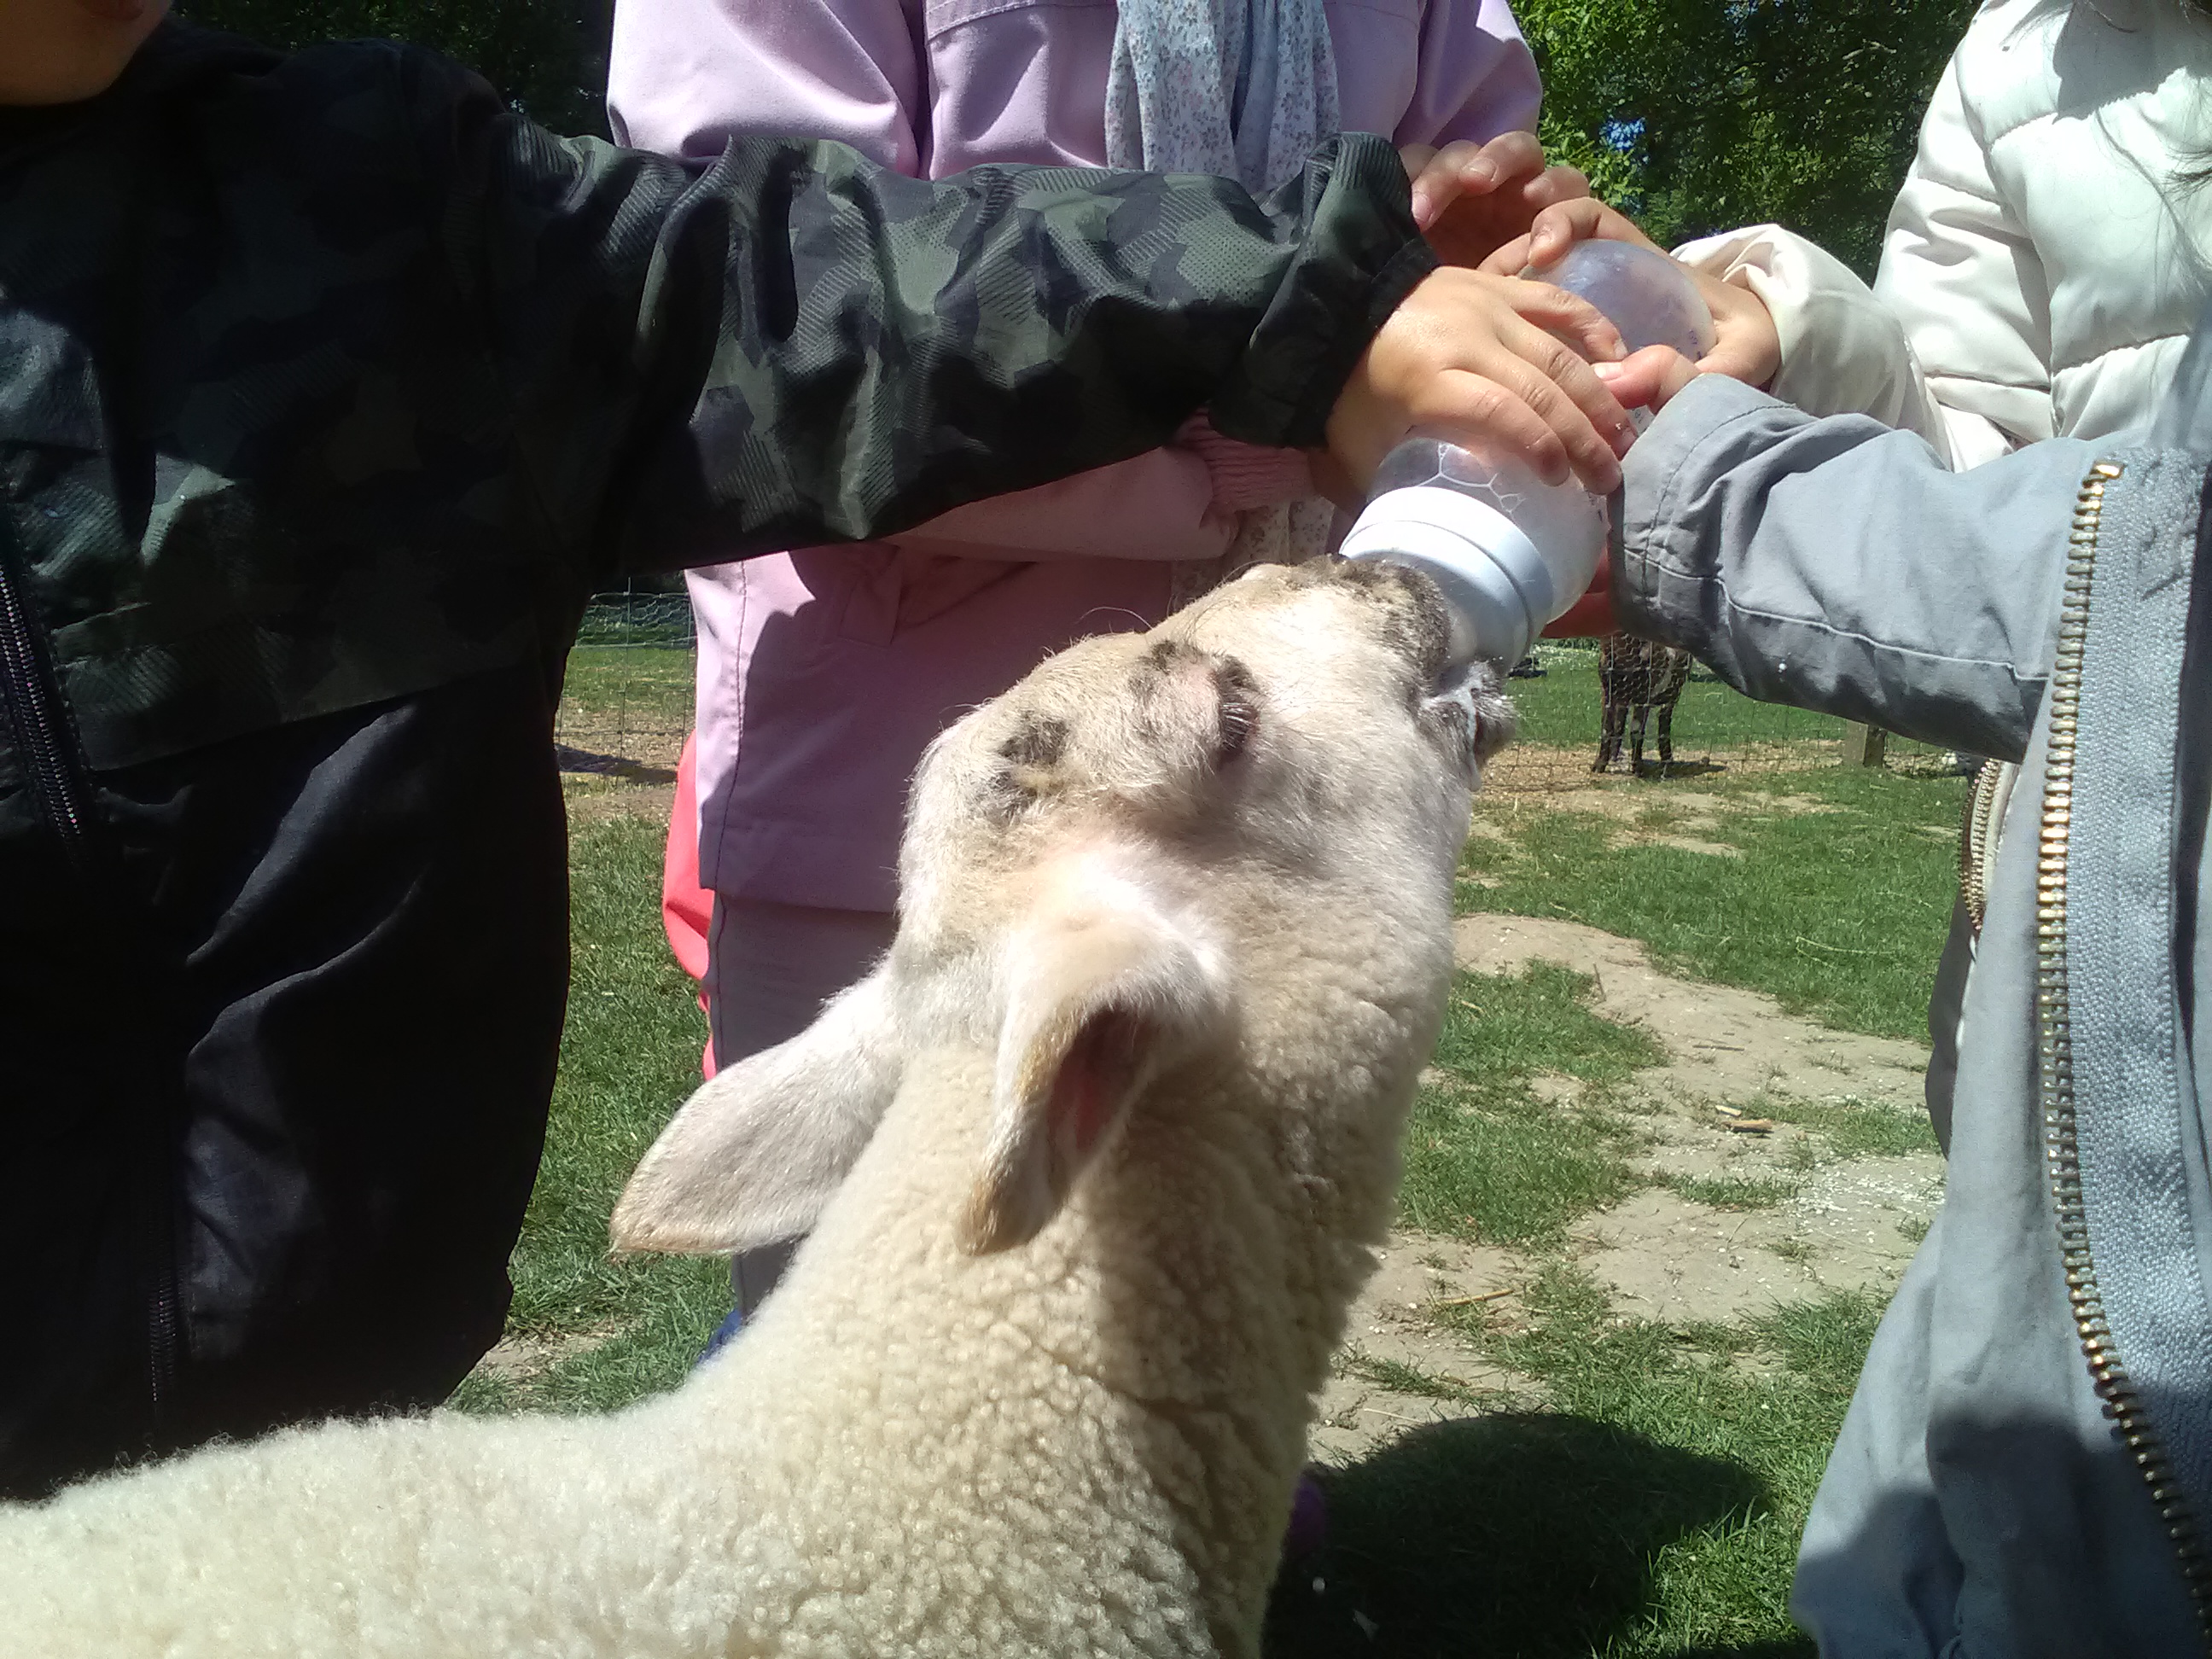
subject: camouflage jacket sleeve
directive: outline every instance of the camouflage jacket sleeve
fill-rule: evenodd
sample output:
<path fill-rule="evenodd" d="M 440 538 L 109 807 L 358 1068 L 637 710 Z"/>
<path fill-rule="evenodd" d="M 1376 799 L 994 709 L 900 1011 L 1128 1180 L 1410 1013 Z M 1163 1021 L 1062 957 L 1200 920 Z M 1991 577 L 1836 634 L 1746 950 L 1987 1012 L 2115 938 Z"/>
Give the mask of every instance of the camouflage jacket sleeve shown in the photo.
<path fill-rule="evenodd" d="M 1380 322 L 1434 262 L 1412 222 L 1401 164 L 1382 139 L 1348 135 L 1317 154 L 1301 178 L 1261 203 L 1228 179 L 1003 167 L 930 182 L 896 174 L 833 143 L 735 141 L 706 169 L 595 142 L 556 139 L 504 108 L 481 82 L 431 57 L 409 55 L 409 96 L 455 279 L 483 320 L 517 419 L 522 455 L 550 522 L 581 527 L 629 568 L 665 568 L 763 550 L 886 534 L 962 503 L 1115 461 L 1162 443 L 1201 404 L 1224 434 L 1268 445 L 1315 444 L 1339 388 Z"/>

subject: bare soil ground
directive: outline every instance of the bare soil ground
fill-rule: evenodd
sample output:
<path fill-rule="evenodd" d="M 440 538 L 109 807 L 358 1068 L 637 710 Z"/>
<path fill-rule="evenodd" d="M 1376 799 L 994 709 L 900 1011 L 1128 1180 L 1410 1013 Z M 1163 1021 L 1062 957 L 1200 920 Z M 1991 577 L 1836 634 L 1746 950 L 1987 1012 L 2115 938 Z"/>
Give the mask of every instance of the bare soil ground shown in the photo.
<path fill-rule="evenodd" d="M 1548 798 L 1577 787 L 1601 791 L 1633 782 L 1626 773 L 1598 775 L 1591 772 L 1595 747 L 1516 742 L 1494 757 L 1484 769 L 1484 794 L 1539 793 Z M 1694 776 L 1717 772 L 1765 774 L 1793 771 L 1833 762 L 1841 744 L 1822 738 L 1787 742 L 1748 741 L 1734 744 L 1711 756 L 1689 743 L 1680 744 L 1674 775 Z M 1656 769 L 1656 748 L 1646 748 L 1646 769 Z"/>
<path fill-rule="evenodd" d="M 618 776 L 563 772 L 563 794 L 572 827 L 625 817 L 647 818 L 665 824 L 673 807 L 675 787 L 673 781 L 637 781 Z"/>
<path fill-rule="evenodd" d="M 1832 1030 L 1784 1014 L 1772 999 L 1756 993 L 1672 978 L 1650 967 L 1639 945 L 1570 921 L 1478 915 L 1456 924 L 1457 957 L 1462 968 L 1493 975 L 1547 959 L 1594 977 L 1599 1014 L 1649 1029 L 1666 1048 L 1667 1061 L 1637 1073 L 1626 1103 L 1648 1137 L 1635 1167 L 1651 1184 L 1576 1226 L 1565 1255 L 1604 1286 L 1620 1318 L 1729 1322 L 1828 1289 L 1888 1290 L 1901 1273 L 1942 1197 L 1942 1159 L 1934 1152 L 1842 1157 L 1815 1127 L 1779 1121 L 1764 1132 L 1729 1127 L 1761 1110 L 1852 1103 L 1918 1110 L 1926 1052 L 1915 1044 Z M 1312 1438 L 1316 1456 L 1332 1464 L 1352 1463 L 1415 1425 L 1528 1406 L 1537 1385 L 1491 1365 L 1433 1316 L 1446 1305 L 1483 1307 L 1493 1319 L 1514 1320 L 1517 1295 L 1543 1263 L 1522 1252 L 1399 1232 L 1356 1307 Z M 1663 1182 L 1765 1195 L 1756 1208 L 1699 1203 Z M 1544 1093 L 1567 1099 L 1579 1085 L 1561 1077 Z"/>

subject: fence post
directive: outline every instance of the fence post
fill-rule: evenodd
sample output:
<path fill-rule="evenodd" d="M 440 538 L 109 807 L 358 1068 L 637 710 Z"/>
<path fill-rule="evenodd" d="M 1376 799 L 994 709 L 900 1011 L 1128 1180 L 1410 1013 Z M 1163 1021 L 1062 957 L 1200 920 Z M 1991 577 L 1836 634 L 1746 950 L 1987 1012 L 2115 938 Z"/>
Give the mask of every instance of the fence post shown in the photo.
<path fill-rule="evenodd" d="M 1887 733 L 1881 728 L 1856 722 L 1845 722 L 1844 759 L 1845 764 L 1878 768 L 1885 764 Z"/>

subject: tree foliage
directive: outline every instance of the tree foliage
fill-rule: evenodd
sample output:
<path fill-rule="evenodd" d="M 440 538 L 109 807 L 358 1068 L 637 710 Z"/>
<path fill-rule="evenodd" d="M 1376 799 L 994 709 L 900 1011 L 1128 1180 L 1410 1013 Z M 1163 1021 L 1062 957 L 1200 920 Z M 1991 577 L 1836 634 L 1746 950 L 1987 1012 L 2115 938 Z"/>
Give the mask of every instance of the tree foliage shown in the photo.
<path fill-rule="evenodd" d="M 1803 232 L 1869 275 L 1877 259 L 1887 211 L 1914 152 L 1919 119 L 1944 63 L 1976 8 L 1974 0 L 1516 0 L 1516 9 L 1544 73 L 1546 149 L 1589 172 L 1595 191 L 1629 212 L 1663 244 L 1741 224 L 1776 221 Z"/>
<path fill-rule="evenodd" d="M 611 27 L 611 0 L 181 0 L 179 14 L 204 27 L 232 31 L 275 46 L 294 48 L 324 40 L 368 37 L 400 38 L 430 46 L 477 70 L 527 114 L 560 132 L 604 134 L 607 41 Z"/>

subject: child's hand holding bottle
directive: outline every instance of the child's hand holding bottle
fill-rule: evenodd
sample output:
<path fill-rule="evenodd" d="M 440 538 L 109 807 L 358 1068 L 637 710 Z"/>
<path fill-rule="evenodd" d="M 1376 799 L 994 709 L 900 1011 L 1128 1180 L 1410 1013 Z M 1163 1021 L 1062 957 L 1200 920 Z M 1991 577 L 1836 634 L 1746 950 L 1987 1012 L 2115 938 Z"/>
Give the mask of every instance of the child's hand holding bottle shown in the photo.
<path fill-rule="evenodd" d="M 1717 337 L 1712 349 L 1696 362 L 1700 372 L 1723 374 L 1756 386 L 1767 386 L 1779 369 L 1781 356 L 1778 333 L 1771 313 L 1755 292 L 1686 266 L 1711 314 Z M 1576 244 L 1592 240 L 1620 241 L 1664 253 L 1632 221 L 1601 201 L 1586 197 L 1547 204 L 1534 214 L 1528 234 L 1504 243 L 1484 258 L 1482 270 L 1509 275 L 1553 266 Z"/>

